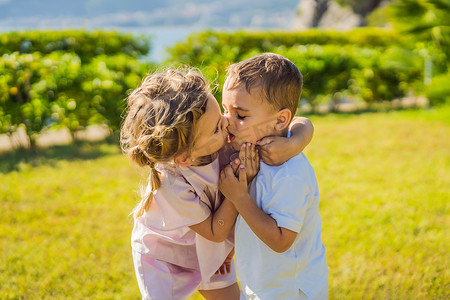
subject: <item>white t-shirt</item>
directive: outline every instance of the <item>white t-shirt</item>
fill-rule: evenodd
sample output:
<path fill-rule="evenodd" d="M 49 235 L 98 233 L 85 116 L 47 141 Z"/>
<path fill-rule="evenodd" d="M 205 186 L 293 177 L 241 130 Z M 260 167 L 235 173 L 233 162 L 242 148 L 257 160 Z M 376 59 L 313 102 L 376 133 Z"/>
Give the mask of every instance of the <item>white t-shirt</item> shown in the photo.
<path fill-rule="evenodd" d="M 256 236 L 241 216 L 237 218 L 235 233 L 236 265 L 237 273 L 241 283 L 241 291 L 243 296 L 248 299 L 294 299 L 304 295 L 313 300 L 328 294 L 328 270 L 325 255 L 325 248 L 321 240 L 321 218 L 318 211 L 319 201 L 319 192 L 314 170 L 302 152 L 280 166 L 269 166 L 261 162 L 260 171 L 249 187 L 252 198 L 262 210 L 276 220 L 279 227 L 283 227 L 299 233 L 293 244 L 285 253 L 278 253 L 274 251 Z"/>

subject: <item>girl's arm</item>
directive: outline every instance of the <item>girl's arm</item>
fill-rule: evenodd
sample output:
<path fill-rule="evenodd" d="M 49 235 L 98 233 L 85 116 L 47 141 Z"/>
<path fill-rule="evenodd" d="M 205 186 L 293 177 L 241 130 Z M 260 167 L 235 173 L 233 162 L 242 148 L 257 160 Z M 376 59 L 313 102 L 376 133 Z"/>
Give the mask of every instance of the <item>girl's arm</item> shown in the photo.
<path fill-rule="evenodd" d="M 291 132 L 291 138 L 272 136 L 266 137 L 258 141 L 257 143 L 260 147 L 260 155 L 265 164 L 277 166 L 282 164 L 291 158 L 301 153 L 310 142 L 313 136 L 314 130 L 312 123 L 308 118 L 300 117 L 294 117 L 290 125 L 289 129 Z"/>
<path fill-rule="evenodd" d="M 220 190 L 233 204 L 255 234 L 268 246 L 273 250 L 279 253 L 284 252 L 289 249 L 295 240 L 297 233 L 283 227 L 279 227 L 274 219 L 259 208 L 248 193 L 247 190 L 247 184 L 245 172 L 245 169 L 242 164 L 239 169 L 239 179 L 236 178 L 231 167 L 227 166 L 224 170 L 221 175 L 219 186 Z"/>
<path fill-rule="evenodd" d="M 238 213 L 233 204 L 225 198 L 220 207 L 205 220 L 198 224 L 190 226 L 191 229 L 205 238 L 215 242 L 221 242 L 227 238 L 231 230 L 232 230 Z M 258 152 L 255 148 L 255 146 L 250 144 L 243 144 L 239 153 L 239 159 L 234 160 L 232 167 L 228 165 L 227 167 L 231 169 L 234 174 L 241 163 L 246 166 L 246 182 L 252 180 L 258 172 L 260 167 L 259 160 L 260 160 Z"/>
<path fill-rule="evenodd" d="M 200 223 L 188 227 L 205 238 L 214 242 L 221 242 L 225 240 L 228 236 L 235 222 L 236 218 L 238 214 L 237 211 L 231 202 L 225 199 L 220 206 L 215 212 L 210 214 L 207 219 Z"/>

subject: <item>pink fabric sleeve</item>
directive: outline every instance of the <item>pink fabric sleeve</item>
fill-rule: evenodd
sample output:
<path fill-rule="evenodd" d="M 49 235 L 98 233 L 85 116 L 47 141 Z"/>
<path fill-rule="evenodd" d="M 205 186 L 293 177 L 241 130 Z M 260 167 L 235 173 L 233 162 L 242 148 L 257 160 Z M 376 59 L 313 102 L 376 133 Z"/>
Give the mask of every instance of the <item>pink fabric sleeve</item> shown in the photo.
<path fill-rule="evenodd" d="M 177 176 L 163 175 L 161 179 L 161 186 L 158 190 L 154 192 L 154 199 L 148 212 L 147 225 L 159 230 L 173 230 L 181 227 L 185 227 L 200 223 L 206 219 L 211 213 L 210 209 L 205 203 L 200 200 L 193 187 L 182 178 Z"/>

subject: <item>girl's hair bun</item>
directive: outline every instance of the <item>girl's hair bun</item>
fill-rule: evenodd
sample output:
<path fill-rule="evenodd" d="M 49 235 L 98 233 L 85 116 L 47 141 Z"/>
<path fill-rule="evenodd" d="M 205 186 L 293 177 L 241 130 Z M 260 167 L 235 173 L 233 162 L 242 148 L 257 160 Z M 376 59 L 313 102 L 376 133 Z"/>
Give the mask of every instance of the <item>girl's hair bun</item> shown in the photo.
<path fill-rule="evenodd" d="M 128 157 L 133 161 L 137 163 L 140 166 L 147 166 L 152 165 L 152 161 L 146 153 L 138 145 L 127 150 Z"/>
<path fill-rule="evenodd" d="M 153 160 L 158 160 L 162 151 L 163 143 L 163 139 L 164 137 L 160 135 L 156 132 L 151 133 L 153 134 L 140 136 L 138 142 L 138 146 L 146 157 L 150 160 L 155 161 Z"/>

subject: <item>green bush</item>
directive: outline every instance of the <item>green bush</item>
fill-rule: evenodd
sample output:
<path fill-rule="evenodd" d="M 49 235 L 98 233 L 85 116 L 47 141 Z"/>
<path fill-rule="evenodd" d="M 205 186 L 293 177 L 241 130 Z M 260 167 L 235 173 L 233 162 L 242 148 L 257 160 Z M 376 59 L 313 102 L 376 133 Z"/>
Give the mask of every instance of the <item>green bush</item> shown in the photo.
<path fill-rule="evenodd" d="M 191 65 L 208 65 L 218 59 L 233 62 L 240 61 L 249 51 L 265 52 L 269 52 L 273 49 L 282 46 L 289 48 L 298 45 L 309 45 L 313 44 L 324 45 L 353 45 L 361 47 L 387 47 L 395 44 L 399 44 L 401 40 L 397 34 L 392 31 L 374 28 L 362 28 L 344 32 L 316 30 L 284 32 L 275 31 L 253 32 L 244 31 L 232 32 L 221 32 L 207 31 L 194 34 L 189 36 L 185 42 L 179 43 L 169 50 L 171 62 L 178 62 Z"/>
<path fill-rule="evenodd" d="M 95 56 L 104 54 L 106 55 L 125 54 L 132 57 L 137 57 L 148 54 L 150 47 L 150 38 L 142 36 L 134 36 L 113 31 L 101 31 L 67 30 L 65 31 L 38 31 L 10 32 L 0 34 L 0 55 L 12 53 L 17 51 L 21 53 L 30 53 L 39 52 L 46 54 L 56 51 L 62 51 L 76 53 L 83 62 L 91 60 Z"/>
<path fill-rule="evenodd" d="M 146 73 L 156 70 L 157 66 L 139 61 L 138 57 L 148 52 L 149 40 L 111 32 L 58 31 L 54 32 L 32 32 L 0 34 L 0 95 L 0 133 L 11 134 L 23 125 L 33 147 L 36 135 L 49 128 L 56 127 L 68 128 L 72 134 L 93 124 L 107 124 L 111 130 L 119 130 L 125 105 L 123 100 L 131 90 L 137 86 Z M 216 87 L 222 87 L 227 66 L 263 52 L 274 52 L 285 56 L 294 62 L 304 75 L 304 87 L 302 97 L 311 104 L 340 101 L 349 96 L 367 102 L 388 101 L 405 95 L 412 90 L 423 90 L 423 45 L 410 46 L 401 43 L 395 32 L 378 29 L 365 28 L 344 32 L 311 30 L 302 32 L 205 32 L 192 35 L 183 43 L 179 43 L 170 50 L 171 58 L 163 65 L 174 65 L 187 64 L 199 68 Z M 448 75 L 433 78 L 432 85 L 425 90 L 433 105 L 448 101 Z M 435 59 L 433 49 L 426 48 L 427 54 Z M 216 96 L 221 102 L 221 90 L 216 88 Z M 24 53 L 37 50 L 41 52 Z"/>
<path fill-rule="evenodd" d="M 450 73 L 437 76 L 433 78 L 430 85 L 425 88 L 425 93 L 431 105 L 435 106 L 445 104 L 450 104 Z"/>
<path fill-rule="evenodd" d="M 126 106 L 124 99 L 131 90 L 135 89 L 142 79 L 145 74 L 155 67 L 148 64 L 140 63 L 135 59 L 125 55 L 120 55 L 110 56 L 102 55 L 94 58 L 91 63 L 83 67 L 83 74 L 84 80 L 81 88 L 86 98 L 97 108 L 100 118 L 96 123 L 104 123 L 108 125 L 111 130 L 118 130 L 122 121 L 122 113 Z"/>
<path fill-rule="evenodd" d="M 317 100 L 336 101 L 348 94 L 368 103 L 380 101 L 388 101 L 405 95 L 410 87 L 410 83 L 414 82 L 422 76 L 416 62 L 421 57 L 409 51 L 397 47 L 383 48 L 362 48 L 348 45 L 344 46 L 324 45 L 309 45 L 307 46 L 299 46 L 286 49 L 279 47 L 274 52 L 284 55 L 296 64 L 304 76 L 304 84 L 303 97 L 313 105 Z M 409 58 L 400 60 L 402 56 Z"/>
<path fill-rule="evenodd" d="M 274 52 L 278 53 L 288 58 L 293 61 L 302 73 L 304 78 L 304 86 L 302 94 L 302 98 L 306 99 L 310 104 L 315 104 L 322 98 L 330 96 L 338 92 L 345 91 L 348 87 L 348 83 L 351 78 L 351 70 L 358 68 L 358 63 L 353 55 L 353 47 L 339 47 L 328 45 L 324 46 L 318 45 L 309 45 L 307 46 L 297 46 L 286 49 L 282 47 L 276 48 Z"/>
<path fill-rule="evenodd" d="M 30 145 L 34 145 L 36 134 L 39 133 L 51 123 L 48 119 L 52 116 L 50 101 L 47 95 L 51 88 L 55 86 L 56 81 L 52 78 L 60 65 L 64 64 L 64 62 L 59 62 L 49 59 L 44 59 L 40 53 L 26 54 L 20 54 L 16 52 L 15 53 L 3 55 L 0 61 L 0 90 L 6 91 L 2 98 L 1 128 L 4 133 L 12 133 L 19 125 L 23 125 L 27 134 L 30 139 Z"/>
<path fill-rule="evenodd" d="M 351 96 L 367 103 L 392 100 L 406 95 L 422 78 L 422 67 L 423 61 L 422 57 L 412 51 L 395 46 L 383 48 L 378 47 L 364 48 L 352 45 L 313 45 L 298 45 L 290 47 L 281 46 L 269 49 L 270 51 L 285 56 L 295 63 L 304 76 L 304 83 L 302 98 L 309 103 L 313 105 L 323 102 L 340 101 L 346 97 Z M 210 54 L 211 63 L 197 65 L 209 80 L 214 80 L 219 86 L 223 86 L 226 69 L 230 64 L 236 62 L 236 52 L 229 51 L 227 56 L 220 53 Z M 262 52 L 257 47 L 242 55 L 237 61 L 246 59 Z M 217 91 L 216 96 L 221 102 L 221 91 Z M 229 49 L 221 50 L 227 53 Z"/>
<path fill-rule="evenodd" d="M 353 55 L 358 64 L 358 68 L 352 69 L 351 74 L 352 79 L 349 85 L 349 89 L 353 95 L 359 96 L 359 98 L 367 103 L 395 100 L 393 99 L 404 97 L 408 92 L 416 87 L 422 78 L 422 71 L 421 66 L 423 62 L 422 58 L 417 54 L 409 50 L 396 47 L 391 47 L 383 50 L 369 49 L 354 50 Z"/>
<path fill-rule="evenodd" d="M 137 86 L 144 75 L 153 66 L 141 63 L 135 58 L 122 54 L 111 56 L 102 55 L 94 58 L 87 64 L 83 64 L 79 56 L 73 53 L 55 52 L 45 55 L 38 52 L 31 54 L 21 54 L 16 52 L 11 54 L 4 54 L 0 60 L 0 133 L 10 134 L 17 130 L 18 126 L 24 126 L 32 147 L 38 134 L 51 127 L 67 127 L 72 134 L 93 124 L 105 123 L 113 130 L 120 128 L 121 117 L 125 104 L 123 100 L 129 91 Z"/>
<path fill-rule="evenodd" d="M 403 96 L 411 90 L 422 77 L 423 58 L 405 45 L 401 43 L 401 39 L 392 31 L 370 28 L 362 28 L 344 32 L 311 30 L 300 32 L 215 32 L 209 31 L 192 35 L 183 43 L 176 44 L 170 51 L 171 57 L 169 63 L 182 63 L 195 66 L 201 69 L 207 78 L 215 81 L 222 86 L 226 69 L 229 65 L 263 52 L 273 52 L 286 56 L 296 64 L 304 75 L 304 81 L 303 98 L 312 105 L 324 101 L 339 101 L 349 95 L 366 102 L 387 101 Z M 221 91 L 215 95 L 221 101 Z"/>

